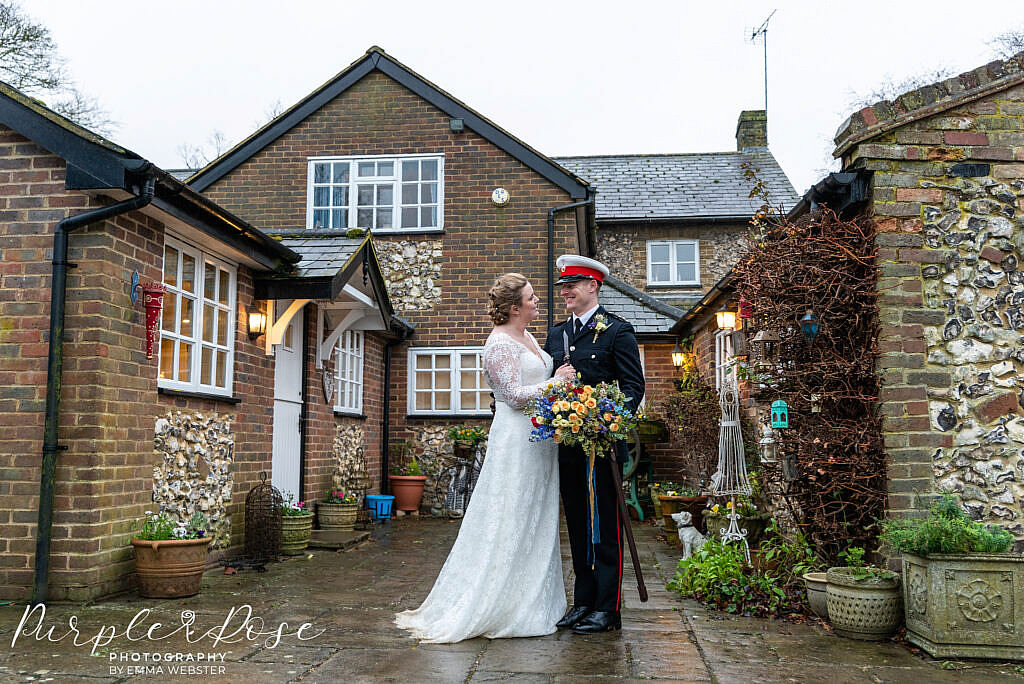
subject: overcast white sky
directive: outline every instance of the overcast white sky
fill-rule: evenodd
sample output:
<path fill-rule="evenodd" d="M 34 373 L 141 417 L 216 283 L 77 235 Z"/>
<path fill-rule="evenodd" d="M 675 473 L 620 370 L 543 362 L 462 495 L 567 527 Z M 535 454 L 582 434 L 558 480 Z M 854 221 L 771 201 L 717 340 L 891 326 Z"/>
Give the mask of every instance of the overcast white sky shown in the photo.
<path fill-rule="evenodd" d="M 992 49 L 985 42 L 1007 29 L 1024 27 L 1024 1 L 990 0 L 980 7 L 958 0 L 773 1 L 523 0 L 500 2 L 457 0 L 349 0 L 319 1 L 219 0 L 155 2 L 132 0 L 22 0 L 23 8 L 49 28 L 81 89 L 97 98 L 119 125 L 111 138 L 165 168 L 182 167 L 177 149 L 182 143 L 201 144 L 218 128 L 233 143 L 250 134 L 277 100 L 287 108 L 361 56 L 374 44 L 540 151 L 551 156 L 635 153 L 668 153 L 733 150 L 736 119 L 740 110 L 764 107 L 763 45 L 749 42 L 750 33 L 776 8 L 768 33 L 769 145 L 800 193 L 825 173 L 836 129 L 849 114 L 853 93 L 870 93 L 880 82 L 946 67 L 958 73 L 991 61 Z"/>

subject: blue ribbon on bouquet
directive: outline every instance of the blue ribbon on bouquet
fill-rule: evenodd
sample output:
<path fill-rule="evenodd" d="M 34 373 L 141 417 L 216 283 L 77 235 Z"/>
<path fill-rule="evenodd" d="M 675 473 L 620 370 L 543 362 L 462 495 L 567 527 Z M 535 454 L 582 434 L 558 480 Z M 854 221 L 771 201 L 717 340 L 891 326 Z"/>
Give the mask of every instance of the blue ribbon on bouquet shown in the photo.
<path fill-rule="evenodd" d="M 588 536 L 587 561 L 593 570 L 596 566 L 595 545 L 601 542 L 599 523 L 599 513 L 596 502 L 595 454 L 589 454 L 587 461 L 587 483 L 588 505 Z"/>

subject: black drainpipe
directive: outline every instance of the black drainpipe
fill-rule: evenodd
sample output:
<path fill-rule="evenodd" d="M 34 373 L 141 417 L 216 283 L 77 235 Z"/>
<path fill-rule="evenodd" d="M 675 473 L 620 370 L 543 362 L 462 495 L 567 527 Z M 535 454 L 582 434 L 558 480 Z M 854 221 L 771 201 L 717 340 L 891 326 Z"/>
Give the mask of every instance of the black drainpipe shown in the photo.
<path fill-rule="evenodd" d="M 404 327 L 399 338 L 386 343 L 384 351 L 383 405 L 382 434 L 382 453 L 381 462 L 382 466 L 381 489 L 382 494 L 388 494 L 389 447 L 390 413 L 390 389 L 392 358 L 392 349 L 409 338 L 409 329 Z"/>
<path fill-rule="evenodd" d="M 155 188 L 155 178 L 146 177 L 141 195 L 115 204 L 65 218 L 58 223 L 55 230 L 53 247 L 49 337 L 45 413 L 33 591 L 31 602 L 33 606 L 46 603 L 47 597 L 47 582 L 52 528 L 56 457 L 58 451 L 68 447 L 58 445 L 59 408 L 63 359 L 64 317 L 66 304 L 66 281 L 67 269 L 74 266 L 67 262 L 69 233 L 79 228 L 144 207 L 152 201 Z"/>
<path fill-rule="evenodd" d="M 555 207 L 548 210 L 547 225 L 547 288 L 548 292 L 547 311 L 547 327 L 549 331 L 554 325 L 554 270 L 555 266 L 554 247 L 554 222 L 556 213 L 584 206 L 594 204 L 594 198 Z"/>
<path fill-rule="evenodd" d="M 309 496 L 304 496 L 306 455 L 310 399 L 313 390 L 310 389 L 308 360 L 309 352 L 309 334 L 312 329 L 310 306 L 303 306 L 303 334 L 301 372 L 302 402 L 299 423 L 300 440 L 299 451 L 300 466 L 299 479 L 299 491 L 296 495 L 298 501 L 310 501 Z M 328 406 L 329 411 L 334 407 Z"/>

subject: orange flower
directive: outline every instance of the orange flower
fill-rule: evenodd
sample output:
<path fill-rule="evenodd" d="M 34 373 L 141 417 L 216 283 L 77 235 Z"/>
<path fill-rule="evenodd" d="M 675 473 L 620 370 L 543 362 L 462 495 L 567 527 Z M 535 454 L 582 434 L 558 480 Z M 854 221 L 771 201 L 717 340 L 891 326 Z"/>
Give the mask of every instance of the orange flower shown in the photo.
<path fill-rule="evenodd" d="M 580 431 L 581 427 L 578 425 L 573 425 L 571 428 L 571 429 L 573 433 L 577 433 Z"/>
<path fill-rule="evenodd" d="M 606 412 L 603 414 L 603 418 L 605 422 L 611 422 L 613 418 L 613 416 L 610 412 Z"/>
<path fill-rule="evenodd" d="M 596 399 L 590 398 L 585 401 L 585 406 L 588 408 L 595 408 L 597 405 Z"/>
<path fill-rule="evenodd" d="M 619 426 L 618 423 L 612 423 L 609 427 L 609 431 L 615 432 L 619 430 Z"/>

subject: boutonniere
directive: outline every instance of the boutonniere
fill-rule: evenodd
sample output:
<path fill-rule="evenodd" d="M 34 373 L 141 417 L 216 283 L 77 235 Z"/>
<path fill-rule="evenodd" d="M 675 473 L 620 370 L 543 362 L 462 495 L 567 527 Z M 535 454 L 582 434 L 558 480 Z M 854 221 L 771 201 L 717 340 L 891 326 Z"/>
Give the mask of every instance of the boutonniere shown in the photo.
<path fill-rule="evenodd" d="M 609 326 L 603 314 L 595 314 L 587 325 L 588 329 L 594 330 L 594 335 L 591 343 L 595 343 L 600 333 L 607 329 Z"/>

